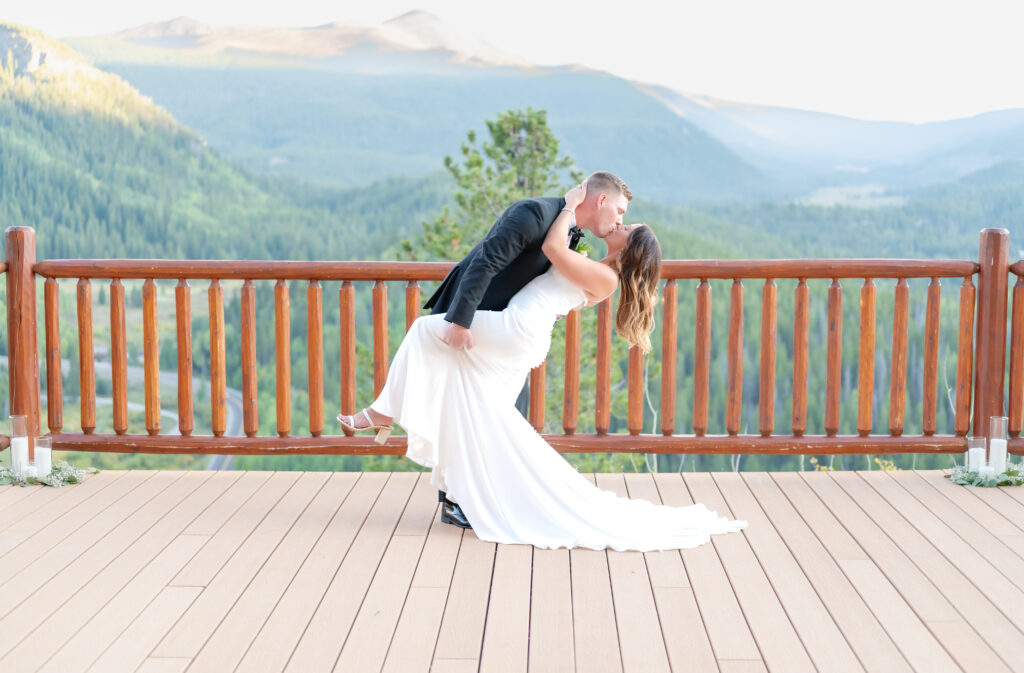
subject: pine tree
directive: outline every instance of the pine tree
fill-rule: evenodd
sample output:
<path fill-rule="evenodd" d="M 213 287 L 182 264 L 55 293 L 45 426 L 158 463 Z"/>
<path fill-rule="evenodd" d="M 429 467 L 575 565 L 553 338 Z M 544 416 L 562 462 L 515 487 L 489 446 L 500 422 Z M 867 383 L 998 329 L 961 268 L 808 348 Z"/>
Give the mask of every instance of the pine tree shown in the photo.
<path fill-rule="evenodd" d="M 401 244 L 402 254 L 410 259 L 427 260 L 460 260 L 487 231 L 499 215 L 513 202 L 526 198 L 560 194 L 583 179 L 582 173 L 573 169 L 574 161 L 568 156 L 559 156 L 559 142 L 548 125 L 546 111 L 529 108 L 525 110 L 510 110 L 499 114 L 495 121 L 485 120 L 491 140 L 479 146 L 475 130 L 470 130 L 461 146 L 462 164 L 457 164 L 450 155 L 445 158 L 445 167 L 457 183 L 454 214 L 447 206 L 434 221 L 423 223 L 423 231 L 417 240 L 405 239 Z"/>

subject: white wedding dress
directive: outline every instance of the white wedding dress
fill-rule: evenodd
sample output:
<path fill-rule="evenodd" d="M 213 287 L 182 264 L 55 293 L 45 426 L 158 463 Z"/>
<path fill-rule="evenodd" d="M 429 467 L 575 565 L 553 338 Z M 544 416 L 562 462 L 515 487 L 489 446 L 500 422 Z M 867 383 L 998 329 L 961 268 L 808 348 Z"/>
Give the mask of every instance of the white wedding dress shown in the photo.
<path fill-rule="evenodd" d="M 476 311 L 471 327 L 475 345 L 469 350 L 454 350 L 442 341 L 448 324 L 441 313 L 420 317 L 414 322 L 396 354 L 385 385 L 371 408 L 394 419 L 408 434 L 408 458 L 431 469 L 431 483 L 459 503 L 479 539 L 494 542 L 531 544 L 541 548 L 575 547 L 643 551 L 688 548 L 708 542 L 711 534 L 734 532 L 748 526 L 746 521 L 728 519 L 700 504 L 683 507 L 656 505 L 648 501 L 624 498 L 595 486 L 548 445 L 514 406 L 530 369 L 543 362 L 549 349 L 554 321 L 585 301 L 584 292 L 553 267 L 518 291 L 504 311 Z"/>

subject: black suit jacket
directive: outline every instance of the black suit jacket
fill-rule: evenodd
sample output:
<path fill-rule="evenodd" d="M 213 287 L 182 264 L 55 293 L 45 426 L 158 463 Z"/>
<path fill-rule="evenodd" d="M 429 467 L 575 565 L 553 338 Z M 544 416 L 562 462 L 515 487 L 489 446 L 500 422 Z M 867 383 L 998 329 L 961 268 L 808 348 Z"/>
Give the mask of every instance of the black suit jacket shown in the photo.
<path fill-rule="evenodd" d="M 550 227 L 566 203 L 563 197 L 544 197 L 521 200 L 514 203 L 500 215 L 488 232 L 450 272 L 423 306 L 435 313 L 445 312 L 447 321 L 469 328 L 476 310 L 501 310 L 507 307 L 509 300 L 532 279 L 547 271 L 551 264 L 542 251 L 542 244 Z"/>

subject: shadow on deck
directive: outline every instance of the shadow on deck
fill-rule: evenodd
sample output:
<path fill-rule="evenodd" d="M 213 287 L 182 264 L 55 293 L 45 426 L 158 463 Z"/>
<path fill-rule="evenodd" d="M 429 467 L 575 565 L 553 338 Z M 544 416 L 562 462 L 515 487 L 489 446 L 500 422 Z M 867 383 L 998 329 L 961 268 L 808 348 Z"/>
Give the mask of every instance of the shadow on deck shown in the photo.
<path fill-rule="evenodd" d="M 1024 671 L 1024 488 L 968 488 L 952 485 L 941 470 L 881 472 L 781 472 L 594 475 L 599 487 L 675 506 L 698 501 L 751 525 L 693 549 L 652 553 L 533 549 L 530 545 L 494 545 L 439 521 L 435 490 L 417 473 L 175 472 L 109 471 L 88 478 L 84 484 L 60 489 L 37 487 L 0 489 L 0 667 L 1 671 L 145 671 L 453 672 L 472 671 L 780 672 L 823 671 Z"/>

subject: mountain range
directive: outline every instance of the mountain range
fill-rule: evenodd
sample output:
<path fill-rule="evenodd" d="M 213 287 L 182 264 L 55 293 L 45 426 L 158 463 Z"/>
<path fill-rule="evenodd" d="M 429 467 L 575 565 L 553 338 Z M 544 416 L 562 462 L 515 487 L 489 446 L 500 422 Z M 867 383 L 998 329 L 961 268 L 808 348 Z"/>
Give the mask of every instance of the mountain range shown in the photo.
<path fill-rule="evenodd" d="M 118 75 L 95 67 L 67 45 L 28 28 L 0 23 L 0 52 L 9 54 L 0 70 L 0 217 L 7 225 L 27 224 L 40 230 L 40 257 L 81 256 L 240 257 L 254 259 L 394 259 L 396 243 L 419 232 L 419 224 L 450 204 L 454 185 L 432 154 L 455 153 L 466 132 L 457 114 L 440 123 L 456 93 L 467 97 L 495 90 L 503 83 L 528 81 L 528 69 L 461 64 L 461 75 L 440 75 L 453 89 L 414 101 L 374 84 L 372 75 L 285 65 L 269 67 L 260 53 L 202 54 L 176 50 L 207 63 L 202 67 L 141 65 L 179 85 L 155 84 L 157 89 L 191 95 L 197 105 L 183 107 L 186 115 L 202 109 L 211 93 L 203 78 L 221 77 L 224 96 L 249 94 L 202 124 L 182 120 Z M 536 70 L 532 76 L 561 114 L 552 123 L 564 147 L 584 169 L 609 164 L 625 176 L 638 196 L 630 208 L 630 220 L 656 223 L 667 257 L 774 257 L 817 256 L 970 257 L 980 227 L 1013 225 L 1024 217 L 1024 163 L 1005 159 L 957 179 L 896 188 L 848 182 L 790 200 L 778 195 L 787 190 L 797 195 L 796 181 L 745 159 L 719 139 L 693 126 L 680 126 L 680 114 L 694 115 L 693 110 L 673 110 L 640 91 L 640 86 L 605 74 L 568 68 Z M 569 116 L 566 100 L 605 95 L 611 88 L 622 93 L 616 107 L 632 112 L 621 117 L 597 105 L 582 119 Z M 188 21 L 161 32 L 148 29 L 132 39 L 160 40 L 166 32 L 198 33 L 204 30 Z M 317 87 L 326 77 L 345 78 L 365 88 L 326 93 Z M 998 127 L 976 144 L 977 151 L 1013 151 L 1012 143 L 998 143 Z M 402 80 L 419 85 L 429 75 L 393 74 L 380 79 L 388 85 Z M 282 81 L 308 97 L 276 102 Z M 349 115 L 343 124 L 329 112 L 347 98 Z M 580 145 L 585 160 L 569 144 L 602 135 L 608 142 Z M 268 147 L 295 160 L 263 163 Z M 120 49 L 157 49 L 124 41 L 106 41 Z M 318 181 L 304 180 L 303 167 L 321 170 Z M 734 109 L 719 101 L 703 101 L 703 108 Z M 208 60 L 235 59 L 217 70 Z M 687 156 L 671 156 L 680 147 L 692 150 Z M 277 103 L 281 116 L 264 115 Z M 249 163 L 238 149 L 248 143 Z"/>
<path fill-rule="evenodd" d="M 456 154 L 465 132 L 505 109 L 530 106 L 547 109 L 552 127 L 582 170 L 615 169 L 641 192 L 666 203 L 752 202 L 806 197 L 818 190 L 852 189 L 901 190 L 958 178 L 1000 163 L 1024 161 L 1024 109 L 996 111 L 965 119 L 923 124 L 866 121 L 814 112 L 725 101 L 649 83 L 631 81 L 580 66 L 541 67 L 450 29 L 431 14 L 416 10 L 374 27 L 335 23 L 307 28 L 213 27 L 185 17 L 100 36 L 70 38 L 65 41 L 104 70 L 117 73 L 233 159 L 258 172 L 294 176 L 325 185 L 357 186 L 394 175 L 418 175 L 438 168 L 445 155 Z"/>

